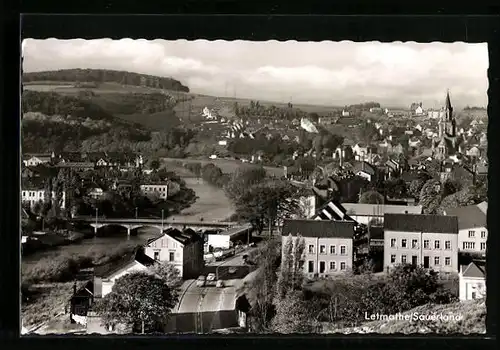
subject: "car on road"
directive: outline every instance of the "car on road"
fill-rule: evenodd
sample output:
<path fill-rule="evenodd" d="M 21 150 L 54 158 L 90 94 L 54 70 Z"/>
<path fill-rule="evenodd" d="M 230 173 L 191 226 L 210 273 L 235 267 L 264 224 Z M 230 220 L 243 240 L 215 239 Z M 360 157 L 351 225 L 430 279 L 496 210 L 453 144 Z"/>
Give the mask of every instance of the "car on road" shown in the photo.
<path fill-rule="evenodd" d="M 219 288 L 224 288 L 224 284 L 222 280 L 218 280 L 216 283 L 216 287 Z"/>
<path fill-rule="evenodd" d="M 199 287 L 204 287 L 206 282 L 206 277 L 202 275 L 201 276 L 200 275 L 196 281 L 196 286 Z"/>
<path fill-rule="evenodd" d="M 216 279 L 216 275 L 214 273 L 210 273 L 207 275 L 206 282 L 214 282 Z"/>

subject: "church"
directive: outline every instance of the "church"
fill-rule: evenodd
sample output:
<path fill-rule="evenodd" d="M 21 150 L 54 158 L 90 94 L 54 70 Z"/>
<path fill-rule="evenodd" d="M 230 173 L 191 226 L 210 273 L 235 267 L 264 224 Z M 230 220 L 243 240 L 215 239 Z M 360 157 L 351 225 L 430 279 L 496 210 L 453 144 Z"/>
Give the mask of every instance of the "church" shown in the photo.
<path fill-rule="evenodd" d="M 433 141 L 433 158 L 440 160 L 443 160 L 451 158 L 456 158 L 459 152 L 459 148 L 462 138 L 457 135 L 457 127 L 455 117 L 453 113 L 453 108 L 451 104 L 450 96 L 448 90 L 445 105 L 445 113 L 442 114 L 438 123 L 438 138 Z"/>

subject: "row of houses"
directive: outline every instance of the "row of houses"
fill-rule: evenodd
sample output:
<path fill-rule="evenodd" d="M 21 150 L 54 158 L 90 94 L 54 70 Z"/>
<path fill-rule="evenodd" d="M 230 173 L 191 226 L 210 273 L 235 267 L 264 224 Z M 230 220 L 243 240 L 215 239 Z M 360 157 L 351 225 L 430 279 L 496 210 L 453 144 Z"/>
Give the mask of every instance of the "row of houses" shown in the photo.
<path fill-rule="evenodd" d="M 31 153 L 23 154 L 22 159 L 22 163 L 27 167 L 34 167 L 43 164 L 50 164 L 59 167 L 91 168 L 100 167 L 120 167 L 124 168 L 139 167 L 143 165 L 144 161 L 142 155 L 130 153 L 122 152 L 65 152 L 57 154 L 54 152 L 50 153 L 43 153 L 37 154 Z"/>
<path fill-rule="evenodd" d="M 450 210 L 443 215 L 426 215 L 421 213 L 421 207 L 377 205 L 341 204 L 332 201 L 320 208 L 315 216 L 309 219 L 285 220 L 282 231 L 282 239 L 284 244 L 289 236 L 296 237 L 300 235 L 305 241 L 305 254 L 304 273 L 309 277 L 328 277 L 353 269 L 353 260 L 357 253 L 356 241 L 360 238 L 357 229 L 361 225 L 369 225 L 368 235 L 369 249 L 383 248 L 383 270 L 389 271 L 398 264 L 412 264 L 435 270 L 445 275 L 458 274 L 461 279 L 466 278 L 468 273 L 483 271 L 484 267 L 459 266 L 459 254 L 472 254 L 485 257 L 486 253 L 487 231 L 486 217 L 487 203 Z M 481 296 L 481 292 L 468 285 L 472 283 L 482 288 L 485 276 L 481 276 L 482 280 L 467 282 L 461 281 L 460 299 L 470 299 L 472 295 Z"/>

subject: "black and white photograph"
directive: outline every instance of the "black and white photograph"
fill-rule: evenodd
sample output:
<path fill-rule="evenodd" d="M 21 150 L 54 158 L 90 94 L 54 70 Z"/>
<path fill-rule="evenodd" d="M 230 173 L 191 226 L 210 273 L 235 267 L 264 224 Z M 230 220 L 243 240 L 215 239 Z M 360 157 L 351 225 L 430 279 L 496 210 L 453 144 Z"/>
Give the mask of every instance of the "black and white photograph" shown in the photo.
<path fill-rule="evenodd" d="M 26 39 L 22 41 L 21 152 L 21 243 L 21 335 L 34 335 L 319 334 L 486 334 L 486 263 L 488 179 L 488 47 L 486 43 L 303 41 L 88 39 Z"/>

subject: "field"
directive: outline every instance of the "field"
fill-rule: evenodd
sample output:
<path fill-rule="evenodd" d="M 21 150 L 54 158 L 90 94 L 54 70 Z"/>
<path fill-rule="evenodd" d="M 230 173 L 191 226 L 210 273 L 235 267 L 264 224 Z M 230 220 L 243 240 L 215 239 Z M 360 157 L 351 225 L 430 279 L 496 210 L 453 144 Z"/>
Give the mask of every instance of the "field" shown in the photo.
<path fill-rule="evenodd" d="M 202 167 L 203 165 L 211 163 L 217 166 L 221 169 L 223 173 L 233 173 L 241 168 L 255 166 L 255 165 L 244 163 L 238 160 L 224 159 L 209 159 L 205 158 L 195 159 L 185 159 L 165 158 L 160 159 L 166 164 L 170 164 L 180 162 L 184 164 L 189 163 L 201 163 Z M 284 175 L 283 168 L 264 166 L 264 168 L 270 176 L 280 177 Z"/>

